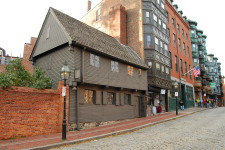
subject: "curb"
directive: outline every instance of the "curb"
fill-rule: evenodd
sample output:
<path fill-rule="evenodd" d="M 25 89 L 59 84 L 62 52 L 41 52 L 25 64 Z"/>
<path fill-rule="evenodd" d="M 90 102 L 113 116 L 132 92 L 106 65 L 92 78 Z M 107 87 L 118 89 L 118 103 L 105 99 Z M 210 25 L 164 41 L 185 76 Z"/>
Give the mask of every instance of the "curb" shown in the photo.
<path fill-rule="evenodd" d="M 90 137 L 77 140 L 70 141 L 66 141 L 54 144 L 47 145 L 38 147 L 30 148 L 24 150 L 45 150 L 53 148 L 60 147 L 68 145 L 76 144 L 84 142 L 86 142 L 94 140 L 100 139 L 111 136 L 120 135 L 128 133 L 137 131 L 138 130 L 152 126 L 169 121 L 178 119 L 186 116 L 191 115 L 195 113 L 207 110 L 209 109 L 203 109 L 205 110 L 200 110 L 193 112 L 192 112 L 182 115 L 167 119 L 143 125 L 136 127 L 123 130 L 119 131 L 113 132 L 106 134 Z"/>

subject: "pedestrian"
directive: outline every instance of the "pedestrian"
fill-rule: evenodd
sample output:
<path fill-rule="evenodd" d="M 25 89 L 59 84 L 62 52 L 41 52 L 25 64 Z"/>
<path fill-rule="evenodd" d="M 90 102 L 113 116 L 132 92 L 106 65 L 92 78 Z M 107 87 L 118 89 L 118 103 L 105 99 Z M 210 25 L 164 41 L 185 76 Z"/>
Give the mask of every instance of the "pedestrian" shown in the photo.
<path fill-rule="evenodd" d="M 180 109 L 183 110 L 184 110 L 184 103 L 181 99 L 179 102 L 180 106 Z"/>
<path fill-rule="evenodd" d="M 209 99 L 206 100 L 207 106 L 207 108 L 211 107 L 209 105 Z"/>
<path fill-rule="evenodd" d="M 200 103 L 201 108 L 203 108 L 203 100 L 201 98 Z"/>
<path fill-rule="evenodd" d="M 204 98 L 203 102 L 203 106 L 207 108 L 206 104 L 206 100 Z"/>

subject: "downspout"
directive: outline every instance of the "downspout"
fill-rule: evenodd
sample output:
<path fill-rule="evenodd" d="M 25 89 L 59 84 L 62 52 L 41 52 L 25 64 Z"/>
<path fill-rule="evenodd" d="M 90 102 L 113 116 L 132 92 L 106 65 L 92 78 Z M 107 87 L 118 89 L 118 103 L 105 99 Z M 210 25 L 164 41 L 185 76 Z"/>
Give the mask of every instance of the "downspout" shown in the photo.
<path fill-rule="evenodd" d="M 76 120 L 77 130 L 79 131 L 80 130 L 79 121 L 79 99 L 78 101 L 79 97 L 79 87 L 77 82 L 76 98 Z M 86 47 L 84 47 L 84 48 L 81 52 L 81 84 L 85 83 L 84 82 L 84 52 L 86 49 Z"/>

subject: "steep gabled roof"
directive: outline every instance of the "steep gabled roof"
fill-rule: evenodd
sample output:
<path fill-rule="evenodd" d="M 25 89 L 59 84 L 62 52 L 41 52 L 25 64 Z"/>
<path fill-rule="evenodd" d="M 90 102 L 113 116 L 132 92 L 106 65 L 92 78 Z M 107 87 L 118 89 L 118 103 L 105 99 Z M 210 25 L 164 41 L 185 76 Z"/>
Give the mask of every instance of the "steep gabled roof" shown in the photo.
<path fill-rule="evenodd" d="M 72 40 L 73 42 L 86 47 L 90 49 L 95 50 L 95 52 L 98 52 L 120 60 L 143 68 L 147 68 L 146 64 L 144 62 L 135 51 L 134 49 L 128 46 L 122 44 L 116 39 L 92 27 L 73 18 L 53 8 L 50 8 L 50 11 L 54 13 L 54 14 L 61 24 L 63 28 L 64 32 L 66 32 Z"/>

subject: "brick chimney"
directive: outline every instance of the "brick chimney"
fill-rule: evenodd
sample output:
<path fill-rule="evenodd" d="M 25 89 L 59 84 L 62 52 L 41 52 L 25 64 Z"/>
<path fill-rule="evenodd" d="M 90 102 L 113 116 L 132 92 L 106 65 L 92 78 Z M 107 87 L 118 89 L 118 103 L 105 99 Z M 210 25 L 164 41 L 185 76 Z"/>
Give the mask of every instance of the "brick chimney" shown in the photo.
<path fill-rule="evenodd" d="M 29 59 L 31 54 L 33 50 L 35 43 L 37 39 L 38 38 L 32 37 L 31 36 L 30 43 L 25 43 L 24 46 L 24 51 L 23 55 L 22 64 L 24 65 L 25 69 L 31 73 L 33 73 L 33 68 L 31 60 L 30 62 Z"/>
<path fill-rule="evenodd" d="M 111 7 L 111 9 L 109 13 L 110 18 L 109 20 L 110 28 L 109 26 L 110 30 L 109 35 L 110 35 L 118 39 L 122 44 L 127 45 L 127 31 L 126 33 L 127 27 L 126 23 L 127 21 L 126 14 L 126 10 L 124 6 L 120 5 L 115 5 L 117 6 Z"/>
<path fill-rule="evenodd" d="M 92 2 L 89 0 L 87 0 L 87 13 L 91 8 Z"/>

